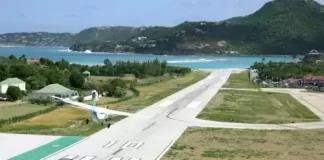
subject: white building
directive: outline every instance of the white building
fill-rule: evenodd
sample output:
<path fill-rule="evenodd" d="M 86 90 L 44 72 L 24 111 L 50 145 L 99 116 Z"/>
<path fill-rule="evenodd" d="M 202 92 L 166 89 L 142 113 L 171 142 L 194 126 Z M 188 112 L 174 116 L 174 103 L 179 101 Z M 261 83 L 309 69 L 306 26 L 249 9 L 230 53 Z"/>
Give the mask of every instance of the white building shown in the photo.
<path fill-rule="evenodd" d="M 254 81 L 259 78 L 258 71 L 257 69 L 250 69 L 249 72 L 250 72 L 249 77 L 250 80 L 253 81 Z"/>
<path fill-rule="evenodd" d="M 0 82 L 0 93 L 6 94 L 4 93 L 6 93 L 9 86 L 15 86 L 19 87 L 21 91 L 26 91 L 26 83 L 23 81 L 17 78 L 8 78 L 4 80 L 5 81 Z"/>

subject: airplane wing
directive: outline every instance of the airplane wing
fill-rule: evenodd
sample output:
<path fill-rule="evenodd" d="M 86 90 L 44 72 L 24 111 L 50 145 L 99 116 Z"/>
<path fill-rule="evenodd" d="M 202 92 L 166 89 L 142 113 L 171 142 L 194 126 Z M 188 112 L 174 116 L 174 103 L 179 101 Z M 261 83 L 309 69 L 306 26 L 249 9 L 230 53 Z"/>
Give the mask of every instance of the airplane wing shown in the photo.
<path fill-rule="evenodd" d="M 63 102 L 71 104 L 77 106 L 77 108 L 85 109 L 88 110 L 92 110 L 93 106 L 86 104 L 70 100 L 71 99 L 65 99 L 54 96 L 53 97 L 53 98 L 63 101 Z M 124 112 L 112 110 L 99 107 L 96 107 L 96 111 L 100 113 L 104 113 L 110 115 L 108 114 L 117 115 L 130 116 L 134 114 L 130 113 Z"/>

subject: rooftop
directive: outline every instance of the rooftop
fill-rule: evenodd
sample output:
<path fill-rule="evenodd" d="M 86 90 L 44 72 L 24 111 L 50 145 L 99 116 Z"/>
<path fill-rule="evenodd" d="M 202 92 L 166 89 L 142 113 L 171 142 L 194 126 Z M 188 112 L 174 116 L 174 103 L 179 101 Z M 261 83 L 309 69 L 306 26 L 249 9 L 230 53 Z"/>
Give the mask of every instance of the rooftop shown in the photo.
<path fill-rule="evenodd" d="M 25 82 L 17 78 L 8 78 L 4 80 L 5 81 L 0 82 L 0 85 L 6 84 L 10 85 L 17 84 L 25 83 Z"/>
<path fill-rule="evenodd" d="M 69 89 L 59 84 L 53 84 L 49 85 L 37 91 L 36 93 L 59 93 L 57 94 L 63 93 L 67 93 L 76 92 L 74 91 Z"/>

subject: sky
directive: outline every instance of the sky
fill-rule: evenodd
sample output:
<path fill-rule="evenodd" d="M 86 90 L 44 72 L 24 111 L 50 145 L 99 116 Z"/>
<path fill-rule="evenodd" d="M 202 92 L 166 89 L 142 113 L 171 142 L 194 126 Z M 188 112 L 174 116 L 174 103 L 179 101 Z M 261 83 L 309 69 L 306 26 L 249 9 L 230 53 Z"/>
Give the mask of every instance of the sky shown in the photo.
<path fill-rule="evenodd" d="M 17 32 L 33 32 L 37 31 L 58 32 L 69 32 L 76 33 L 86 28 L 98 26 L 173 26 L 186 21 L 219 21 L 238 16 L 242 16 L 250 14 L 261 8 L 264 4 L 271 0 L 0 0 L 0 33 Z M 316 0 L 323 4 L 324 0 Z"/>

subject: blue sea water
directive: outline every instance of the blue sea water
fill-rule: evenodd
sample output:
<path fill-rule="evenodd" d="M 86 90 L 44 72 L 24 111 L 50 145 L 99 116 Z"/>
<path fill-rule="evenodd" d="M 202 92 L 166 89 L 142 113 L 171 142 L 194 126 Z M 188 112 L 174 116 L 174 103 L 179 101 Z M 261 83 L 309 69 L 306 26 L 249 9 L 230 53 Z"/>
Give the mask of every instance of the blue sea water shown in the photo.
<path fill-rule="evenodd" d="M 153 60 L 157 58 L 160 60 L 166 60 L 170 65 L 179 66 L 184 66 L 189 67 L 195 69 L 228 69 L 247 68 L 251 66 L 254 62 L 258 61 L 262 61 L 263 57 L 267 61 L 275 61 L 290 62 L 293 60 L 292 57 L 282 56 L 191 56 L 193 55 L 179 56 L 155 55 L 140 54 L 122 53 L 124 54 L 116 53 L 96 53 L 76 52 L 72 52 L 65 48 L 41 47 L 0 47 L 0 56 L 4 56 L 15 55 L 17 58 L 24 54 L 28 58 L 39 58 L 43 57 L 56 61 L 60 60 L 63 58 L 68 61 L 72 63 L 91 65 L 102 65 L 105 58 L 109 58 L 112 62 L 121 61 L 141 61 Z"/>

